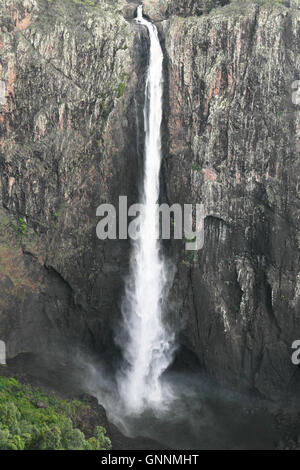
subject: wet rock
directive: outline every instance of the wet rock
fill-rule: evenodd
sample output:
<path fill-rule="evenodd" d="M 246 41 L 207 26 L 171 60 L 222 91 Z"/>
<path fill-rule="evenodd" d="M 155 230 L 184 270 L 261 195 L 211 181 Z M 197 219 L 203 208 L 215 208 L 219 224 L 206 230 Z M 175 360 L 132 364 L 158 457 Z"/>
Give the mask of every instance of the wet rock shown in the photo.
<path fill-rule="evenodd" d="M 137 4 L 135 3 L 131 3 L 124 5 L 123 10 L 123 15 L 125 19 L 134 19 L 136 16 L 137 8 Z"/>

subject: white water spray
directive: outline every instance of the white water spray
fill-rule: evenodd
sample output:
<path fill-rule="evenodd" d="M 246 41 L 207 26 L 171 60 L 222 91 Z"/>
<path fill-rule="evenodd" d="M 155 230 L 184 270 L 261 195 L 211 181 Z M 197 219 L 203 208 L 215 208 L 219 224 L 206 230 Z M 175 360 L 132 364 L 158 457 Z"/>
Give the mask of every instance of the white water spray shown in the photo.
<path fill-rule="evenodd" d="M 145 152 L 143 194 L 144 211 L 140 224 L 140 238 L 135 244 L 131 261 L 131 273 L 126 286 L 126 298 L 123 304 L 123 312 L 127 337 L 127 343 L 125 347 L 125 355 L 129 365 L 129 369 L 121 379 L 120 392 L 128 409 L 138 413 L 148 406 L 156 407 L 163 403 L 163 393 L 160 378 L 172 360 L 173 344 L 173 335 L 168 333 L 162 322 L 162 310 L 167 281 L 164 260 L 160 252 L 159 231 L 159 225 L 156 205 L 159 198 L 159 179 L 161 164 L 161 134 L 163 91 L 163 55 L 158 36 L 157 28 L 143 17 L 142 6 L 138 7 L 137 22 L 147 27 L 150 37 L 150 59 L 147 76 L 145 95 L 144 120 L 145 126 Z"/>

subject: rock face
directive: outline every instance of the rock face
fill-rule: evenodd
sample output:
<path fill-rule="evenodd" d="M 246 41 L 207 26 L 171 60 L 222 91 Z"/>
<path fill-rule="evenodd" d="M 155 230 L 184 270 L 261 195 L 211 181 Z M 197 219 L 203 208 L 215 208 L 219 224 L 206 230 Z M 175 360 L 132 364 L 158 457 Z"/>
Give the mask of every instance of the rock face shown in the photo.
<path fill-rule="evenodd" d="M 148 16 L 155 21 L 160 21 L 165 19 L 173 15 L 183 16 L 185 17 L 194 15 L 199 16 L 205 13 L 209 13 L 212 9 L 229 3 L 229 0 L 143 0 L 144 14 Z"/>
<path fill-rule="evenodd" d="M 235 1 L 221 8 L 225 2 L 144 0 L 145 14 L 160 22 L 159 27 L 165 54 L 166 80 L 163 177 L 164 197 L 170 203 L 205 203 L 205 247 L 193 256 L 185 251 L 183 243 L 172 243 L 171 250 L 177 269 L 170 302 L 174 327 L 179 331 L 178 340 L 198 357 L 202 367 L 213 377 L 256 391 L 267 398 L 278 398 L 299 385 L 299 369 L 291 363 L 291 342 L 300 338 L 299 209 L 299 152 L 300 110 L 292 101 L 292 83 L 299 78 L 300 2 L 296 0 L 281 5 Z M 5 101 L 0 107 L 0 291 L 0 339 L 6 340 L 9 358 L 21 353 L 55 352 L 58 346 L 64 351 L 78 346 L 81 350 L 102 351 L 112 343 L 112 330 L 119 320 L 123 278 L 128 271 L 129 245 L 127 241 L 99 241 L 96 237 L 96 208 L 103 202 L 118 205 L 118 195 L 129 195 L 129 203 L 137 201 L 143 130 L 142 115 L 148 42 L 144 32 L 132 22 L 137 2 L 78 0 L 6 0 L 1 4 L 0 79 L 5 82 Z"/>
<path fill-rule="evenodd" d="M 137 13 L 137 3 L 131 2 L 129 3 L 124 5 L 123 8 L 123 14 L 124 18 L 130 20 L 135 18 Z"/>
<path fill-rule="evenodd" d="M 101 242 L 96 238 L 96 208 L 103 202 L 117 204 L 119 194 L 128 194 L 136 201 L 138 163 L 136 122 L 140 120 L 139 89 L 143 100 L 143 66 L 139 57 L 146 57 L 147 42 L 142 40 L 140 30 L 126 22 L 122 15 L 123 1 L 89 2 L 33 0 L 22 1 L 6 0 L 1 6 L 1 60 L 0 79 L 5 82 L 5 103 L 0 107 L 1 119 L 0 159 L 1 251 L 0 286 L 1 292 L 0 338 L 6 341 L 9 358 L 21 352 L 50 351 L 57 347 L 57 343 L 84 345 L 88 348 L 101 350 L 111 342 L 110 327 L 119 308 L 123 269 L 127 270 L 129 244 L 125 241 Z"/>
<path fill-rule="evenodd" d="M 172 298 L 177 295 L 179 306 L 176 310 L 183 328 L 182 339 L 190 349 L 196 352 L 202 364 L 211 375 L 254 389 L 264 396 L 277 397 L 299 385 L 299 369 L 291 363 L 291 343 L 300 336 L 299 243 L 299 163 L 300 109 L 292 101 L 292 83 L 299 77 L 300 53 L 299 47 L 300 29 L 300 2 L 293 7 L 247 4 L 237 2 L 204 16 L 183 19 L 174 17 L 162 23 L 167 61 L 169 96 L 169 112 L 165 119 L 169 135 L 169 152 L 165 160 L 164 174 L 169 203 L 205 203 L 205 247 L 191 259 L 183 251 L 179 258 L 177 277 Z"/>

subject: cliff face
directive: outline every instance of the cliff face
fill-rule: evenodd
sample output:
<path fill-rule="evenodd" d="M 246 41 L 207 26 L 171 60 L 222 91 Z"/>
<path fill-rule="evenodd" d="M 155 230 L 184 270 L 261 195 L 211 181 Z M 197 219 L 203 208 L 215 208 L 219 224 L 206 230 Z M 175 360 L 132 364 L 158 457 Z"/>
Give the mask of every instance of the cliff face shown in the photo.
<path fill-rule="evenodd" d="M 1 214 L 1 293 L 0 338 L 7 342 L 9 357 L 21 352 L 53 350 L 60 339 L 65 344 L 79 343 L 93 349 L 101 349 L 111 341 L 109 326 L 119 309 L 119 294 L 122 283 L 122 268 L 127 265 L 129 244 L 125 242 L 100 243 L 96 237 L 96 208 L 103 202 L 117 203 L 119 194 L 128 194 L 136 201 L 137 174 L 136 125 L 139 114 L 139 89 L 143 93 L 143 65 L 139 58 L 144 56 L 140 33 L 122 17 L 123 2 L 76 2 L 72 0 L 29 0 L 25 1 L 7 0 L 1 6 L 1 60 L 0 79 L 5 82 L 6 90 L 5 103 L 0 107 L 1 117 L 0 164 L 1 168 L 0 192 Z M 137 57 L 135 49 L 141 52 Z"/>
<path fill-rule="evenodd" d="M 144 9 L 144 14 L 150 17 L 152 20 L 157 21 L 165 20 L 167 18 L 173 15 L 181 16 L 185 17 L 194 15 L 197 16 L 208 13 L 213 9 L 219 6 L 222 6 L 229 3 L 229 0 L 145 0 L 141 3 L 143 3 Z"/>
<path fill-rule="evenodd" d="M 185 253 L 178 254 L 178 271 L 173 294 L 182 305 L 177 311 L 179 321 L 184 324 L 182 339 L 190 349 L 196 352 L 201 362 L 210 374 L 259 391 L 262 395 L 275 397 L 299 384 L 299 369 L 291 364 L 291 344 L 300 334 L 299 249 L 299 160 L 300 112 L 292 101 L 292 84 L 299 74 L 300 2 L 294 4 L 294 8 L 236 2 L 203 16 L 186 18 L 173 17 L 161 23 L 165 43 L 169 93 L 169 112 L 166 118 L 169 137 L 169 152 L 163 164 L 169 202 L 204 203 L 206 212 L 204 248 L 191 259 L 186 259 Z"/>
<path fill-rule="evenodd" d="M 158 21 L 165 53 L 166 81 L 163 176 L 168 203 L 205 203 L 205 247 L 192 258 L 184 250 L 183 243 L 173 243 L 173 258 L 178 268 L 172 293 L 173 324 L 180 332 L 179 341 L 196 354 L 201 364 L 212 376 L 259 391 L 264 396 L 275 397 L 296 387 L 300 371 L 291 364 L 291 344 L 300 334 L 299 229 L 299 109 L 292 102 L 291 83 L 299 78 L 300 4 L 298 0 L 282 5 L 235 2 L 221 8 L 225 2 L 144 0 L 145 14 Z M 103 202 L 117 204 L 119 195 L 128 195 L 131 202 L 136 202 L 142 141 L 142 112 L 145 68 L 147 59 L 147 41 L 143 31 L 124 19 L 133 17 L 136 2 L 72 0 L 5 0 L 1 6 L 0 75 L 6 86 L 5 102 L 0 108 L 0 167 L 0 214 L 1 220 L 0 243 L 0 339 L 7 341 L 9 357 L 24 352 L 52 352 L 57 345 L 77 345 L 91 351 L 104 349 L 112 342 L 111 329 L 120 316 L 119 306 L 124 274 L 128 271 L 129 242 L 123 241 L 99 242 L 96 237 L 96 207 Z"/>

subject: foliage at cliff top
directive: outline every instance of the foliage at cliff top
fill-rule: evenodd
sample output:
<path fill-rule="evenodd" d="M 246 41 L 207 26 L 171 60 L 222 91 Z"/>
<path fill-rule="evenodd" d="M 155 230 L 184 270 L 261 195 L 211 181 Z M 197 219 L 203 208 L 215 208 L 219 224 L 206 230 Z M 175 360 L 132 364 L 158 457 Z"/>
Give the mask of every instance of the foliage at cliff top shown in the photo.
<path fill-rule="evenodd" d="M 88 7 L 106 9 L 112 9 L 122 5 L 122 4 L 123 3 L 118 0 L 64 0 L 48 0 L 46 1 L 50 4 L 59 4 L 63 3 L 70 4 L 68 5 L 73 4 L 80 7 Z"/>
<path fill-rule="evenodd" d="M 81 416 L 85 415 L 90 406 L 82 401 L 74 400 L 68 401 L 59 399 L 54 394 L 48 395 L 38 389 L 33 388 L 29 385 L 22 385 L 15 378 L 0 377 L 0 450 L 104 450 L 112 448 L 110 440 L 106 435 L 106 431 L 102 426 L 97 426 L 92 437 L 86 439 L 82 431 L 74 427 L 74 422 Z"/>

